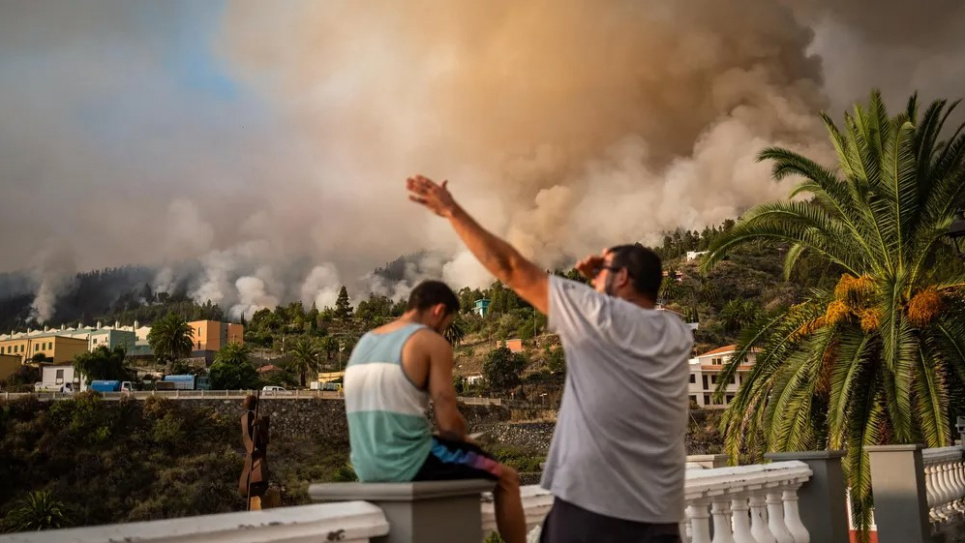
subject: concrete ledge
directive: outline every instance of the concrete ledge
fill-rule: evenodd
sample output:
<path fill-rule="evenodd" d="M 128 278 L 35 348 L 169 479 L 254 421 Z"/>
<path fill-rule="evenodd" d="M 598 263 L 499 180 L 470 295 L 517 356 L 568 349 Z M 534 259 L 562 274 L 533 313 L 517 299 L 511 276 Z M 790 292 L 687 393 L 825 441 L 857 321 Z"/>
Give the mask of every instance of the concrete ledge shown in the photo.
<path fill-rule="evenodd" d="M 309 494 L 313 500 L 326 502 L 341 501 L 364 501 L 379 507 L 383 512 L 390 528 L 386 536 L 372 539 L 373 543 L 479 543 L 482 530 L 482 503 L 485 494 L 494 490 L 496 482 L 488 480 L 471 480 L 410 482 L 406 483 L 336 483 L 314 484 L 309 487 Z"/>
<path fill-rule="evenodd" d="M 908 445 L 889 445 L 865 446 L 864 450 L 870 453 L 873 452 L 906 452 L 926 449 L 926 446 L 922 444 L 910 444 Z"/>
<path fill-rule="evenodd" d="M 764 455 L 765 459 L 776 461 L 780 461 L 799 460 L 803 461 L 808 460 L 818 460 L 843 458 L 846 452 L 841 450 L 829 451 L 825 451 L 811 451 L 791 452 L 767 453 Z"/>
<path fill-rule="evenodd" d="M 345 543 L 361 543 L 380 538 L 389 532 L 389 525 L 382 511 L 372 504 L 361 502 L 334 504 L 318 504 L 245 512 L 239 512 L 151 521 L 104 525 L 37 532 L 25 532 L 0 535 L 0 543 L 258 543 L 339 541 Z"/>
<path fill-rule="evenodd" d="M 697 464 L 707 469 L 728 467 L 729 455 L 723 454 L 705 454 L 703 455 L 688 455 L 686 459 L 688 463 Z"/>
<path fill-rule="evenodd" d="M 474 495 L 492 491 L 496 482 L 483 479 L 475 480 L 441 481 L 426 481 L 403 483 L 325 483 L 309 485 L 308 495 L 315 501 L 327 502 L 336 501 L 368 501 L 372 502 L 399 501 L 407 502 Z"/>

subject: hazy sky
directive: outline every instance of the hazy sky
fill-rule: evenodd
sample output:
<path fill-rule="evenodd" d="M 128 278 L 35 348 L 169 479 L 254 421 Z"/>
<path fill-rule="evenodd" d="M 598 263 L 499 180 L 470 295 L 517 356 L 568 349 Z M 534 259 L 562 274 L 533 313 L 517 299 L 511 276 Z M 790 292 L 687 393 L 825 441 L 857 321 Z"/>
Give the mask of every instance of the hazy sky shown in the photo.
<path fill-rule="evenodd" d="M 185 280 L 198 300 L 210 299 L 240 313 L 294 299 L 329 304 L 341 282 L 357 293 L 374 290 L 399 295 L 412 284 L 382 285 L 360 275 L 406 252 L 435 249 L 422 268 L 458 286 L 483 284 L 489 279 L 461 248 L 445 224 L 405 201 L 403 178 L 417 172 L 449 180 L 453 191 L 482 221 L 545 265 L 558 265 L 610 243 L 655 240 L 662 230 L 719 223 L 753 204 L 785 194 L 753 157 L 764 145 L 786 145 L 826 161 L 829 154 L 816 113 L 825 108 L 837 119 L 845 107 L 878 85 L 896 108 L 917 88 L 925 99 L 960 96 L 965 73 L 962 1 L 930 0 L 924 2 L 711 0 L 467 0 L 459 1 L 289 0 L 283 1 L 0 1 L 0 271 L 32 269 L 39 285 L 39 316 L 49 313 L 66 273 L 107 266 L 142 264 L 159 268 L 158 287 Z"/>

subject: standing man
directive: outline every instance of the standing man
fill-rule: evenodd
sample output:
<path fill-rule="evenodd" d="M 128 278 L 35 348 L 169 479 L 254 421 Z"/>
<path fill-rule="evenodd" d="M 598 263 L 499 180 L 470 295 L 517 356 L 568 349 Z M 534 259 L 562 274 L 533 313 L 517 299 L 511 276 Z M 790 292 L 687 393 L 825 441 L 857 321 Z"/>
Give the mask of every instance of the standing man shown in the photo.
<path fill-rule="evenodd" d="M 445 181 L 440 185 L 420 175 L 406 180 L 409 198 L 450 221 L 458 236 L 489 272 L 548 317 L 548 327 L 560 336 L 568 364 L 564 393 L 541 485 L 555 495 L 554 505 L 543 524 L 542 541 L 549 543 L 591 542 L 680 543 L 679 524 L 684 518 L 685 437 L 688 413 L 688 361 L 693 343 L 692 331 L 672 312 L 654 310 L 662 278 L 661 260 L 654 252 L 639 245 L 619 245 L 583 259 L 575 266 L 594 288 L 546 273 L 504 241 L 484 229 L 453 200 Z"/>

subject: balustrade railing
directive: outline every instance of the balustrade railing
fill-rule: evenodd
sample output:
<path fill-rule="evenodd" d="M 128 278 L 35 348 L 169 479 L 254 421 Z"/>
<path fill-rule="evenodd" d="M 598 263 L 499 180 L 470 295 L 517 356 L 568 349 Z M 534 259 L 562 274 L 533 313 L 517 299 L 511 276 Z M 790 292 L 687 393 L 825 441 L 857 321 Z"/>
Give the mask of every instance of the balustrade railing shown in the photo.
<path fill-rule="evenodd" d="M 681 534 L 688 543 L 810 543 L 809 532 L 802 522 L 799 514 L 797 490 L 811 478 L 811 470 L 804 462 L 790 461 L 740 467 L 689 469 L 686 475 L 687 518 L 681 525 Z M 531 541 L 538 541 L 539 526 L 552 505 L 553 497 L 549 492 L 536 486 L 528 486 L 521 489 Z M 495 518 L 491 499 L 483 499 L 483 537 L 495 530 Z"/>
<path fill-rule="evenodd" d="M 925 477 L 929 518 L 932 523 L 944 523 L 954 520 L 960 519 L 965 510 L 965 463 L 963 459 L 963 449 L 959 446 L 932 448 L 922 450 L 922 455 Z"/>

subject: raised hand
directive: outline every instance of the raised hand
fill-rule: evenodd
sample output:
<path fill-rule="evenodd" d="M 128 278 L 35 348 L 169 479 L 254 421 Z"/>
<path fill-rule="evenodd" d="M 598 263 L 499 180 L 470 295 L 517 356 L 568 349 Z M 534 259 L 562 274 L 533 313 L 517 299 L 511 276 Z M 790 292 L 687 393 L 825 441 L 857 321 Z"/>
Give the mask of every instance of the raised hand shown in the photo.
<path fill-rule="evenodd" d="M 599 255 L 589 255 L 581 260 L 575 265 L 575 269 L 586 279 L 591 280 L 596 276 L 605 263 L 605 250 L 604 253 Z"/>
<path fill-rule="evenodd" d="M 417 175 L 406 180 L 406 188 L 410 192 L 409 199 L 424 206 L 440 216 L 450 218 L 458 207 L 452 196 L 447 188 L 448 181 L 443 181 L 441 185 L 437 184 L 431 180 L 421 175 Z"/>

